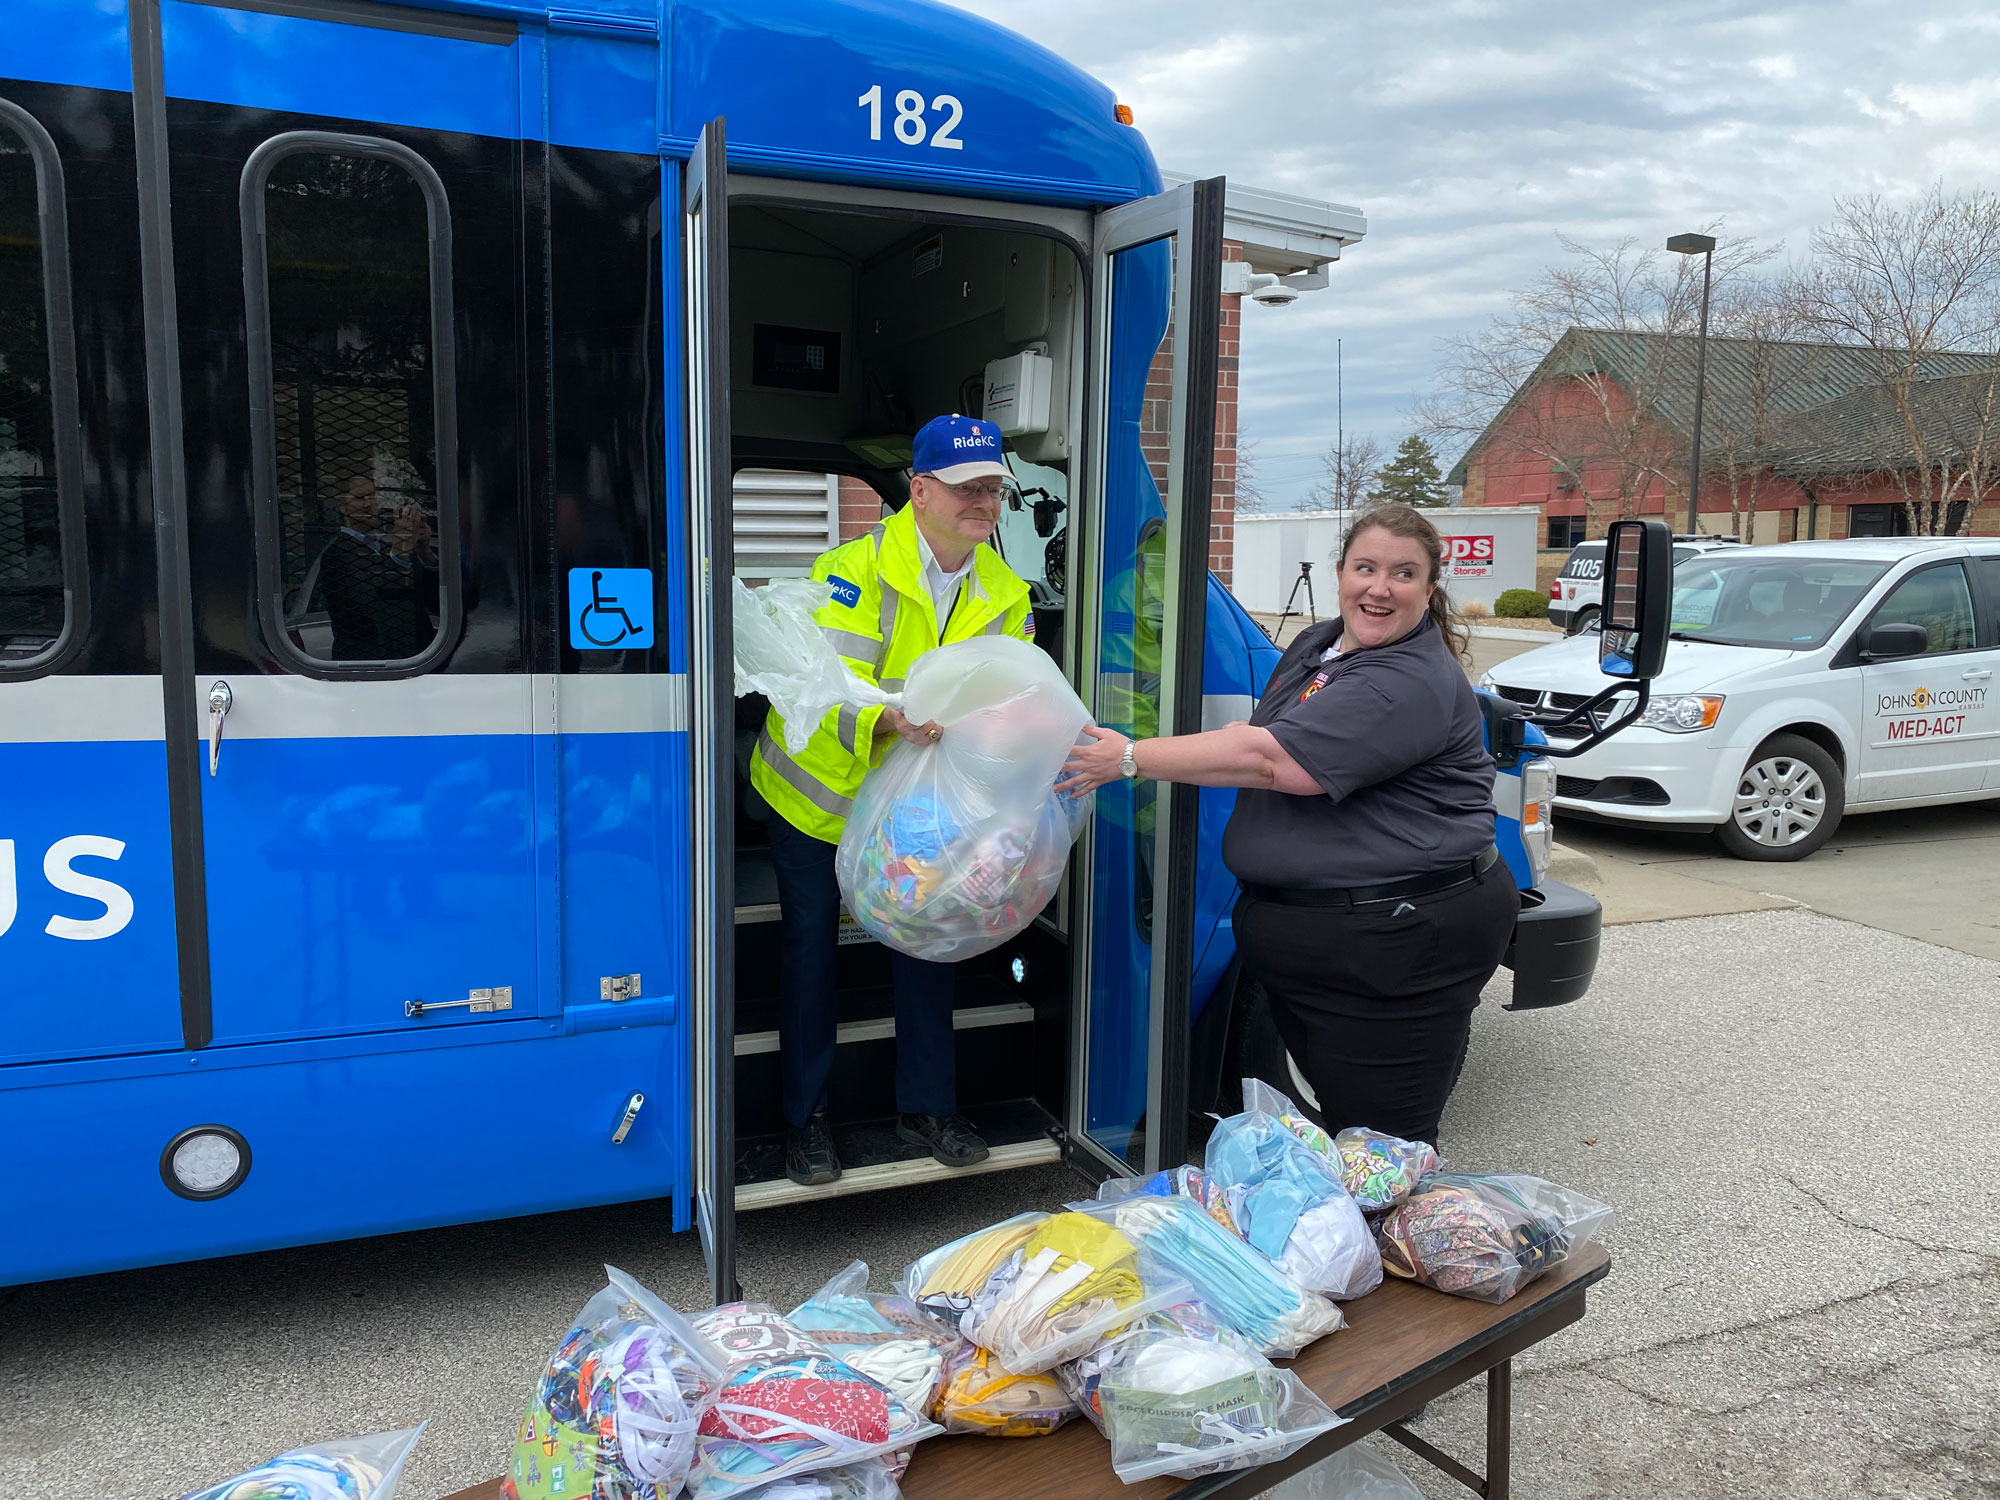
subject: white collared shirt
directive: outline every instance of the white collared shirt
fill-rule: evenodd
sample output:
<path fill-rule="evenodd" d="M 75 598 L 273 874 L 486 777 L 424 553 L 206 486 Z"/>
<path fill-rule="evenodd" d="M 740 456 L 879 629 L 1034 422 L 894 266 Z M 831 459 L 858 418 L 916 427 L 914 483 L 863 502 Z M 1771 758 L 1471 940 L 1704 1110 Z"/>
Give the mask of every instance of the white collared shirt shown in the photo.
<path fill-rule="evenodd" d="M 923 570 L 924 583 L 932 599 L 940 640 L 955 603 L 960 585 L 971 570 L 976 557 L 976 548 L 968 555 L 965 563 L 957 571 L 946 573 L 935 556 L 920 526 L 916 530 Z"/>

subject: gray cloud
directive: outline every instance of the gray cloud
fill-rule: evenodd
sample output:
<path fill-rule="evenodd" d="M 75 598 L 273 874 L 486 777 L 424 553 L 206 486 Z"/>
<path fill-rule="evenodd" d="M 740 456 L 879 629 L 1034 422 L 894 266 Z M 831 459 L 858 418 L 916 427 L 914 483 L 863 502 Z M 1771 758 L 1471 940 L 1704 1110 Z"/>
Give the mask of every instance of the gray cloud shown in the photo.
<path fill-rule="evenodd" d="M 1674 3 L 1455 3 L 1357 7 L 1332 16 L 1301 8 L 1222 7 L 1186 0 L 960 0 L 1088 68 L 1130 105 L 1163 165 L 1356 205 L 1370 216 L 1370 235 L 1335 271 L 1333 286 L 1285 309 L 1245 311 L 1243 411 L 1273 497 L 1282 505 L 1309 486 L 1333 433 L 1334 340 L 1344 341 L 1347 427 L 1394 444 L 1436 364 L 1441 339 L 1480 326 L 1557 254 L 1555 234 L 1602 242 L 1629 234 L 1648 244 L 1709 221 L 1800 254 L 1837 193 L 1912 194 L 1939 177 L 1956 190 L 2000 185 L 2000 13 L 1976 2 L 1863 0 L 1765 6 L 1709 0 Z"/>

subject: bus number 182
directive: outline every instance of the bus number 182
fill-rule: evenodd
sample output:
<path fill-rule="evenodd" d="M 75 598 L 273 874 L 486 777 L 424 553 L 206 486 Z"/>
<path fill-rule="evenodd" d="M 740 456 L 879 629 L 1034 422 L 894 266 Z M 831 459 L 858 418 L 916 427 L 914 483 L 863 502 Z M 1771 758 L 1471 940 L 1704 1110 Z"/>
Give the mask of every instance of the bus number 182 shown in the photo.
<path fill-rule="evenodd" d="M 964 109 L 961 101 L 953 95 L 941 94 L 930 100 L 929 111 L 948 115 L 933 131 L 925 116 L 924 94 L 906 87 L 895 94 L 892 127 L 896 139 L 904 145 L 914 147 L 924 144 L 927 138 L 933 148 L 961 150 L 964 143 L 953 135 L 963 120 Z M 869 140 L 883 140 L 883 87 L 879 82 L 857 98 L 857 105 L 869 110 Z"/>

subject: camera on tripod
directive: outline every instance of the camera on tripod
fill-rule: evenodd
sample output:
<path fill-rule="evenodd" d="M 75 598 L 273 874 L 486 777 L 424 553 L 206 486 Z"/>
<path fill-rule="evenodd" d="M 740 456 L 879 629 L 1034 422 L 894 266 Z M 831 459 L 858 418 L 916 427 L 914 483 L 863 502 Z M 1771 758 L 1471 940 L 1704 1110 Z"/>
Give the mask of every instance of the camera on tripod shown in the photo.
<path fill-rule="evenodd" d="M 1301 559 L 1299 576 L 1295 581 L 1274 632 L 1274 643 L 1282 644 L 1282 633 L 1286 620 L 1300 613 L 1295 607 L 1302 587 L 1306 596 L 1307 610 L 1304 617 L 1312 624 L 1317 624 L 1316 604 L 1312 579 L 1313 561 Z"/>

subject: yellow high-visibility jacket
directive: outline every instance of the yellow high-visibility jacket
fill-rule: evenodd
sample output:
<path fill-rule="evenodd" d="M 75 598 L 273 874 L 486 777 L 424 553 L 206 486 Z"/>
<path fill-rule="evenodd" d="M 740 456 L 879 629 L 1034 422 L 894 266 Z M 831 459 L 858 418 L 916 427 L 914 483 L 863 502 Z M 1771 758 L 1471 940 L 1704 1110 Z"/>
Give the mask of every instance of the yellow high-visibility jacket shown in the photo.
<path fill-rule="evenodd" d="M 979 545 L 941 636 L 933 602 L 925 583 L 913 507 L 908 505 L 864 535 L 820 555 L 811 576 L 829 586 L 829 598 L 814 616 L 826 638 L 862 679 L 899 693 L 915 659 L 941 645 L 997 633 L 1031 641 L 1034 631 L 1029 588 L 989 545 Z M 841 707 L 828 713 L 799 756 L 786 751 L 781 715 L 771 711 L 753 754 L 750 780 L 775 813 L 800 831 L 827 842 L 837 842 L 865 772 L 887 752 L 889 741 L 876 746 L 872 735 L 882 709 Z"/>

